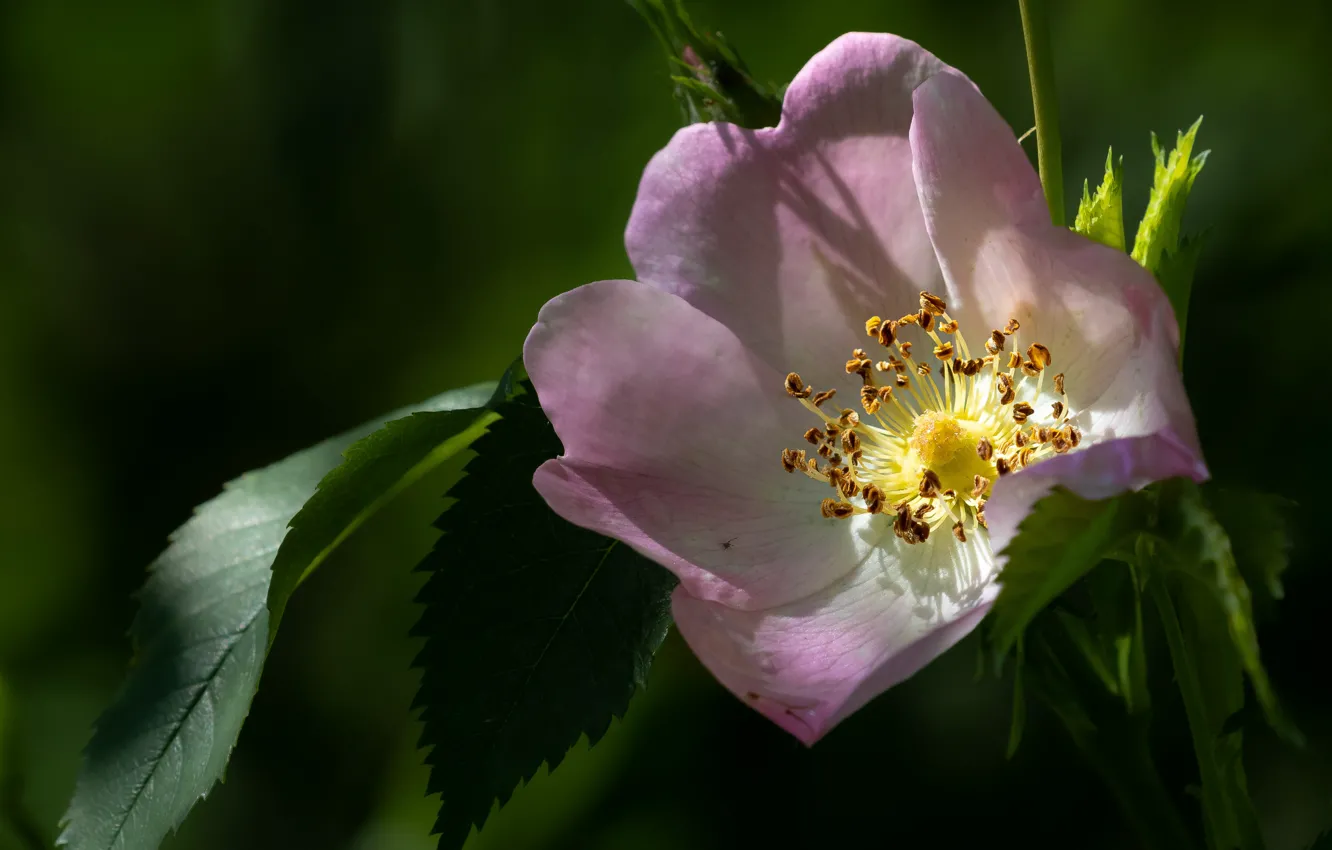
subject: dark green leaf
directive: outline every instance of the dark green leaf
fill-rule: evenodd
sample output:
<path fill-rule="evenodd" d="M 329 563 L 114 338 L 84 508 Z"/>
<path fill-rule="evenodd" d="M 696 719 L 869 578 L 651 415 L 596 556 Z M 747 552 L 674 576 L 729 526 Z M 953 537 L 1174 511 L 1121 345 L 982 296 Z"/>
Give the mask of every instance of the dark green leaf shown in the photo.
<path fill-rule="evenodd" d="M 76 850 L 153 850 L 221 776 L 252 700 L 266 653 L 269 617 L 265 602 L 275 559 L 281 556 L 289 523 L 326 475 L 342 463 L 344 451 L 385 423 L 379 419 L 228 483 L 222 494 L 197 509 L 193 517 L 173 533 L 168 549 L 152 564 L 131 631 L 138 657 L 113 705 L 101 716 L 88 747 L 59 842 Z M 417 410 L 443 411 L 482 406 L 494 391 L 491 384 L 445 393 L 417 407 L 395 412 L 389 420 Z M 330 495 L 327 500 L 340 508 L 344 504 Z"/>
<path fill-rule="evenodd" d="M 737 53 L 721 34 L 702 31 L 694 25 L 680 0 L 628 0 L 629 4 L 646 20 L 667 55 L 673 75 L 674 93 L 686 124 L 710 121 L 723 121 L 751 128 L 776 126 L 781 115 L 781 98 L 773 87 L 757 82 Z"/>
<path fill-rule="evenodd" d="M 1129 715 L 1144 714 L 1150 707 L 1141 606 L 1141 596 L 1136 567 L 1130 564 L 1116 561 L 1103 561 L 1088 577 L 1087 588 L 1095 613 L 1094 629 L 1114 671 L 1115 687 L 1109 690 L 1120 695 Z"/>
<path fill-rule="evenodd" d="M 1010 759 L 1015 755 L 1020 745 L 1025 727 L 1027 710 L 1026 699 L 1023 682 L 1025 659 L 1025 651 L 1023 638 L 1019 636 L 1016 645 L 1016 655 L 1014 669 L 1014 678 L 1010 730 L 1006 753 L 1006 757 Z"/>
<path fill-rule="evenodd" d="M 1248 587 L 1237 566 L 1230 539 L 1222 525 L 1204 502 L 1197 486 L 1188 481 L 1172 481 L 1170 491 L 1171 523 L 1165 531 L 1172 536 L 1177 568 L 1182 570 L 1211 591 L 1210 603 L 1225 615 L 1230 638 L 1271 727 L 1292 743 L 1301 744 L 1303 737 L 1284 715 L 1261 660 Z"/>
<path fill-rule="evenodd" d="M 429 792 L 443 795 L 436 825 L 441 848 L 460 848 L 473 825 L 482 826 L 495 800 L 504 805 L 520 781 L 530 780 L 544 761 L 553 770 L 582 734 L 595 744 L 607 730 L 612 717 L 624 714 L 634 690 L 644 682 L 652 658 L 669 625 L 668 602 L 675 580 L 668 572 L 619 543 L 565 522 L 550 510 L 531 484 L 536 468 L 563 450 L 528 386 L 528 393 L 497 408 L 502 418 L 472 447 L 479 454 L 469 462 L 464 479 L 449 492 L 458 500 L 437 522 L 443 535 L 421 567 L 431 574 L 418 599 L 427 606 L 415 633 L 427 639 L 417 662 L 423 672 L 417 704 L 424 708 L 421 746 L 431 748 Z"/>
<path fill-rule="evenodd" d="M 1178 247 L 1163 251 L 1156 274 L 1158 280 L 1169 299 L 1175 314 L 1180 333 L 1180 346 L 1182 351 L 1187 325 L 1188 309 L 1196 268 L 1207 239 L 1207 231 L 1183 238 Z"/>
<path fill-rule="evenodd" d="M 989 617 L 991 640 L 997 662 L 1004 657 L 1033 617 L 1099 562 L 1124 534 L 1134 515 L 1132 496 L 1096 501 L 1084 500 L 1063 489 L 1057 489 L 1039 501 L 1021 524 L 1017 535 L 1004 552 L 1007 562 L 999 579 L 1002 588 Z"/>
<path fill-rule="evenodd" d="M 1248 794 L 1242 759 L 1242 732 L 1226 730 L 1229 718 L 1243 706 L 1243 675 L 1238 654 L 1227 636 L 1228 627 L 1225 613 L 1215 602 L 1212 588 L 1187 571 L 1158 572 L 1149 579 L 1148 590 L 1160 615 L 1190 727 L 1201 778 L 1201 796 L 1208 846 L 1213 850 L 1257 850 L 1263 846 L 1257 818 Z"/>
<path fill-rule="evenodd" d="M 1205 491 L 1206 500 L 1216 519 L 1223 527 L 1229 536 L 1235 562 L 1246 583 L 1267 596 L 1267 601 L 1280 600 L 1284 594 L 1281 577 L 1289 565 L 1289 517 L 1295 509 L 1295 504 L 1281 497 L 1264 493 L 1208 487 Z"/>

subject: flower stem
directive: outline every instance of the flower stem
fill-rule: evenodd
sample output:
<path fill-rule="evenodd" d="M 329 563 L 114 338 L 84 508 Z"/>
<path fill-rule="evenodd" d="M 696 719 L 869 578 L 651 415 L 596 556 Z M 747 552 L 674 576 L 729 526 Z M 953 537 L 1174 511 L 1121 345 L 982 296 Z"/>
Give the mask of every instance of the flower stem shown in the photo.
<path fill-rule="evenodd" d="M 1037 142 L 1039 172 L 1052 222 L 1055 226 L 1065 226 L 1065 214 L 1057 95 L 1044 0 L 1019 0 L 1033 101 Z"/>

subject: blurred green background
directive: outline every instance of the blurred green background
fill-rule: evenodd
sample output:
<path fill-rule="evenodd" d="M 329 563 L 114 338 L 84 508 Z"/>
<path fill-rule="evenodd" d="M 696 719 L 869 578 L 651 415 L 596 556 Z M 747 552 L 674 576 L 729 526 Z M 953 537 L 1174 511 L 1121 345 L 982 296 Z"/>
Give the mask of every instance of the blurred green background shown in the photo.
<path fill-rule="evenodd" d="M 9 742 L 0 765 L 40 833 L 52 839 L 94 717 L 112 696 L 128 660 L 132 595 L 168 533 L 226 480 L 386 410 L 503 371 L 545 299 L 589 280 L 630 275 L 620 239 L 642 167 L 678 124 L 657 43 L 619 0 L 544 3 L 533 0 L 6 0 L 0 4 L 0 723 Z M 1327 483 L 1326 394 L 1332 127 L 1324 91 L 1332 77 L 1332 15 L 1323 1 L 1052 3 L 1070 197 L 1084 175 L 1098 178 L 1108 143 L 1125 154 L 1126 218 L 1137 222 L 1151 177 L 1149 129 L 1169 137 L 1204 113 L 1200 145 L 1214 150 L 1189 207 L 1188 228 L 1213 232 L 1195 290 L 1186 371 L 1209 460 L 1219 479 L 1280 492 L 1300 502 L 1288 597 L 1261 625 L 1271 675 L 1311 744 L 1297 752 L 1259 729 L 1246 738 L 1250 784 L 1273 849 L 1302 847 L 1332 821 L 1332 701 L 1326 605 L 1332 582 L 1318 538 Z M 553 776 L 538 775 L 470 846 L 477 848 L 703 848 L 743 846 L 970 846 L 1015 840 L 1034 847 L 1132 847 L 1122 816 L 1048 714 L 1034 710 L 1020 754 L 1005 762 L 1010 684 L 973 678 L 976 647 L 970 640 L 807 750 L 723 692 L 673 635 L 632 711 L 593 752 L 579 747 Z M 432 477 L 358 534 L 294 600 L 226 779 L 167 847 L 426 850 L 433 812 L 408 707 L 414 693 L 414 574 L 455 467 Z M 697 21 L 726 32 L 760 78 L 785 83 L 810 55 L 845 30 L 888 30 L 912 37 L 972 76 L 1019 132 L 1032 124 L 1016 2 L 714 0 L 688 4 Z M 1177 787 L 1193 780 L 1191 755 L 1177 700 L 1163 699 L 1156 714 L 1164 771 Z M 19 845 L 0 817 L 0 849 Z"/>

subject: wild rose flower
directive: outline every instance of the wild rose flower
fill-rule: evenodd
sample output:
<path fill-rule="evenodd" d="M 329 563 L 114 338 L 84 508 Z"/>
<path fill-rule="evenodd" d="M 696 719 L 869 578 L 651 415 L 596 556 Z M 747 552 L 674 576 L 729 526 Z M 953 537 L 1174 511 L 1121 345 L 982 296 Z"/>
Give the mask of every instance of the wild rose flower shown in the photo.
<path fill-rule="evenodd" d="M 674 621 L 696 654 L 726 688 L 809 744 L 877 694 L 910 676 L 976 626 L 996 594 L 997 557 L 1035 501 L 1058 483 L 1087 498 L 1101 498 L 1171 476 L 1206 477 L 1176 362 L 1177 330 L 1171 308 L 1153 278 L 1127 256 L 1050 223 L 1039 181 L 1011 130 L 967 78 L 913 43 L 890 35 L 849 34 L 814 57 L 788 88 L 779 127 L 755 131 L 717 123 L 684 127 L 647 167 L 628 226 L 626 247 L 641 282 L 603 281 L 578 288 L 547 303 L 525 344 L 525 364 L 566 452 L 538 469 L 534 484 L 554 510 L 570 521 L 618 538 L 677 574 Z"/>

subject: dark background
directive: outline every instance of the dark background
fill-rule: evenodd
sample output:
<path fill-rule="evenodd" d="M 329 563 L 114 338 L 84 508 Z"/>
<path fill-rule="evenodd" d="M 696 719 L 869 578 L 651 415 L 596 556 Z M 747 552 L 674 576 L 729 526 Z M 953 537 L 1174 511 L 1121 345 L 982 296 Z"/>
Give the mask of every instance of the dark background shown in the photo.
<path fill-rule="evenodd" d="M 546 298 L 590 280 L 630 275 L 620 239 L 642 166 L 678 125 L 658 46 L 630 9 L 618 0 L 113 0 L 0 1 L 0 672 L 26 805 L 52 838 L 93 719 L 112 696 L 126 665 L 133 592 L 170 531 L 225 481 L 388 409 L 502 372 Z M 1118 2 L 1052 4 L 1070 198 L 1084 175 L 1098 180 L 1107 143 L 1125 154 L 1126 220 L 1137 222 L 1151 177 L 1150 129 L 1167 137 L 1205 113 L 1199 146 L 1214 149 L 1189 206 L 1188 230 L 1212 229 L 1195 291 L 1185 367 L 1206 451 L 1217 477 L 1293 497 L 1296 549 L 1285 600 L 1259 631 L 1273 679 L 1311 744 L 1297 752 L 1258 729 L 1247 737 L 1250 785 L 1274 850 L 1301 847 L 1332 822 L 1332 744 L 1326 543 L 1329 281 L 1331 15 L 1323 2 Z M 1010 684 L 973 678 L 976 647 L 970 640 L 807 750 L 722 691 L 673 635 L 632 711 L 593 752 L 580 745 L 557 772 L 524 788 L 471 847 L 993 846 L 1132 847 L 1120 814 L 1048 714 L 1034 710 L 1020 754 L 1005 761 Z M 432 518 L 456 468 L 435 475 L 357 534 L 294 600 L 227 778 L 168 847 L 426 849 L 433 812 L 411 718 L 415 562 L 430 548 Z M 715 0 L 689 4 L 696 18 L 728 33 L 759 77 L 783 83 L 836 34 L 859 29 L 904 33 L 971 75 L 1019 132 L 1032 124 L 1017 4 L 862 0 Z M 1164 768 L 1176 788 L 1191 780 L 1191 757 L 1176 698 L 1157 698 Z"/>

